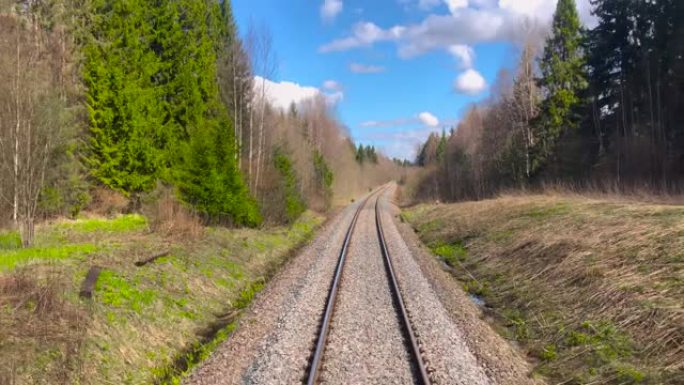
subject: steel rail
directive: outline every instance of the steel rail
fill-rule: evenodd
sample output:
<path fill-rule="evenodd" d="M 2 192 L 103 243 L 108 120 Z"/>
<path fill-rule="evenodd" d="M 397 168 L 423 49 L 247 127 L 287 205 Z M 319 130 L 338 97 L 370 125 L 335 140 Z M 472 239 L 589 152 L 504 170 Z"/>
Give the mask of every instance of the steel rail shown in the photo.
<path fill-rule="evenodd" d="M 418 383 L 422 385 L 429 385 L 431 382 L 421 355 L 418 343 L 410 323 L 410 321 L 401 293 L 392 263 L 382 227 L 382 221 L 380 211 L 380 196 L 376 201 L 375 208 L 376 228 L 385 266 L 390 282 L 391 289 L 395 303 L 399 311 L 400 321 L 402 325 L 405 336 L 407 338 L 410 352 L 417 366 Z"/>
<path fill-rule="evenodd" d="M 340 282 L 351 238 L 359 216 L 370 197 L 377 192 L 373 192 L 362 201 L 357 209 L 347 230 L 339 256 L 333 280 L 330 287 L 323 318 L 313 357 L 312 357 L 307 380 L 307 385 L 313 385 L 317 383 L 319 375 L 328 335 L 330 328 L 330 324 L 335 306 Z"/>
<path fill-rule="evenodd" d="M 374 195 L 378 194 L 375 204 L 376 229 L 386 271 L 388 277 L 394 303 L 398 311 L 401 327 L 411 355 L 416 365 L 417 373 L 417 383 L 423 385 L 431 385 L 419 348 L 415 335 L 412 328 L 393 268 L 382 227 L 379 204 L 381 195 L 387 188 L 383 188 L 367 196 L 357 209 L 346 233 L 339 257 L 334 276 L 326 302 L 326 306 L 314 353 L 311 362 L 306 383 L 310 385 L 315 385 L 319 377 L 327 340 L 333 315 L 340 283 L 352 235 L 361 212 L 370 198 Z"/>

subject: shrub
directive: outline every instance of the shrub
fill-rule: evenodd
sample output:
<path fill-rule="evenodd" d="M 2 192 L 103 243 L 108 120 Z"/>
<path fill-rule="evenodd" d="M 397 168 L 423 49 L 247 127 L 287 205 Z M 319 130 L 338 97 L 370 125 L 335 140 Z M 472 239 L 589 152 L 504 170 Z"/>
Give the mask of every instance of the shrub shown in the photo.
<path fill-rule="evenodd" d="M 298 180 L 291 160 L 282 150 L 277 149 L 274 158 L 274 165 L 281 177 L 281 184 L 284 197 L 284 207 L 285 217 L 288 223 L 294 222 L 306 209 L 306 204 L 300 192 Z"/>
<path fill-rule="evenodd" d="M 333 193 L 332 187 L 334 180 L 334 175 L 331 169 L 327 163 L 324 157 L 317 149 L 314 153 L 313 160 L 315 176 L 315 181 L 320 195 L 323 199 L 324 204 L 326 211 L 331 206 Z"/>
<path fill-rule="evenodd" d="M 92 191 L 92 199 L 89 206 L 89 210 L 97 214 L 102 215 L 109 216 L 117 214 L 124 213 L 129 204 L 129 200 L 122 194 L 110 189 L 102 187 L 98 187 Z"/>
<path fill-rule="evenodd" d="M 250 226 L 258 226 L 262 220 L 256 201 L 250 194 L 234 161 L 232 155 L 223 153 L 216 148 L 216 141 L 212 134 L 203 134 L 192 138 L 191 142 L 180 146 L 179 151 L 182 155 L 182 160 L 173 174 L 174 184 L 178 187 L 179 197 L 186 203 L 190 205 L 210 223 L 225 223 Z"/>
<path fill-rule="evenodd" d="M 149 220 L 150 227 L 153 231 L 166 236 L 180 237 L 186 239 L 196 239 L 202 236 L 204 228 L 200 218 L 188 207 L 176 199 L 172 191 L 168 189 L 164 189 L 143 206 L 143 212 Z"/>
<path fill-rule="evenodd" d="M 15 231 L 0 233 L 0 249 L 17 249 L 21 248 L 22 244 L 21 238 L 19 233 Z"/>

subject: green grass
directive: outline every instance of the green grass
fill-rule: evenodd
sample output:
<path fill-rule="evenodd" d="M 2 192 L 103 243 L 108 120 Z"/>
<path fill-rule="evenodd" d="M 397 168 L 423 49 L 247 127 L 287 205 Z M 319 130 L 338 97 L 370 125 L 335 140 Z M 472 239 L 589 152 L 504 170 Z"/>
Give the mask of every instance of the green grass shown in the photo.
<path fill-rule="evenodd" d="M 48 247 L 35 247 L 20 249 L 14 249 L 6 250 L 0 249 L 0 272 L 12 270 L 19 266 L 36 261 L 51 261 L 68 259 L 73 258 L 81 258 L 86 256 L 99 250 L 97 245 L 87 244 L 72 244 L 60 246 Z"/>
<path fill-rule="evenodd" d="M 571 209 L 569 205 L 565 203 L 556 203 L 558 204 L 548 206 L 536 207 L 530 209 L 522 214 L 531 218 L 540 219 L 546 219 L 553 216 L 558 216 L 567 214 L 571 212 Z"/>
<path fill-rule="evenodd" d="M 133 285 L 124 277 L 112 271 L 103 271 L 100 275 L 96 287 L 96 291 L 99 301 L 104 304 L 117 308 L 131 310 L 139 314 L 145 307 L 152 305 L 156 298 L 156 291 L 152 289 L 148 289 L 140 290 Z"/>
<path fill-rule="evenodd" d="M 67 230 L 71 232 L 82 233 L 86 234 L 95 232 L 122 233 L 138 231 L 143 230 L 147 228 L 147 221 L 145 217 L 137 214 L 120 215 L 113 219 L 78 219 L 73 221 L 62 223 L 56 226 L 56 229 Z"/>
<path fill-rule="evenodd" d="M 21 248 L 22 244 L 21 236 L 18 232 L 15 231 L 11 232 L 0 232 L 0 252 L 4 250 Z"/>
<path fill-rule="evenodd" d="M 145 218 L 131 215 L 108 219 L 83 219 L 43 226 L 37 230 L 36 247 L 27 249 L 0 248 L 0 273 L 33 279 L 34 272 L 51 273 L 49 280 L 59 286 L 61 295 L 84 316 L 87 322 L 64 318 L 62 311 L 48 317 L 49 321 L 35 318 L 31 309 L 21 312 L 0 310 L 0 378 L 5 378 L 5 361 L 17 366 L 18 383 L 49 383 L 56 373 L 68 379 L 65 383 L 107 384 L 176 383 L 230 335 L 235 323 L 224 324 L 208 338 L 206 332 L 224 319 L 225 315 L 238 312 L 248 306 L 267 281 L 292 254 L 293 250 L 309 240 L 324 219 L 319 215 L 306 211 L 292 226 L 251 229 L 207 228 L 200 239 L 170 239 L 148 231 Z M 78 292 L 86 273 L 93 264 L 103 267 L 91 300 L 79 299 Z M 78 356 L 67 359 L 66 354 L 75 348 L 60 342 L 59 335 L 65 330 L 74 330 L 79 339 Z M 6 339 L 16 331 L 16 325 L 31 325 L 40 323 L 51 326 L 46 331 L 42 328 L 28 328 L 20 339 Z M 170 250 L 170 254 L 140 268 L 133 263 L 161 251 Z M 39 261 L 59 261 L 44 269 Z M 185 361 L 185 369 L 176 365 L 177 360 Z M 32 303 L 30 299 L 18 303 Z"/>
<path fill-rule="evenodd" d="M 172 365 L 167 365 L 152 369 L 151 373 L 153 374 L 155 384 L 164 385 L 176 385 L 181 384 L 183 378 L 190 374 L 197 365 L 206 359 L 230 336 L 237 326 L 237 319 L 220 328 L 211 338 L 206 341 L 196 341 L 189 349 L 174 360 L 178 364 Z M 261 291 L 264 287 L 263 279 L 250 284 L 240 292 L 239 297 L 233 307 L 239 311 L 247 308 L 257 293 Z"/>
<path fill-rule="evenodd" d="M 458 241 L 451 243 L 442 243 L 438 242 L 431 247 L 432 252 L 436 255 L 440 257 L 448 264 L 453 267 L 466 260 L 468 253 L 462 241 Z"/>

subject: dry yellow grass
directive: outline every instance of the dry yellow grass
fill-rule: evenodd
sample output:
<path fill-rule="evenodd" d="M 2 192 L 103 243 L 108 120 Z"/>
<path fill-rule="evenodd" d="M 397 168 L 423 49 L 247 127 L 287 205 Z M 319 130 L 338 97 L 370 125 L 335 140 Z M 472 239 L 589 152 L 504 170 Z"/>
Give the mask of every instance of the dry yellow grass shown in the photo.
<path fill-rule="evenodd" d="M 404 215 L 412 224 L 426 244 L 436 247 L 465 246 L 468 256 L 451 262 L 468 290 L 483 295 L 492 308 L 490 312 L 503 333 L 519 341 L 538 362 L 537 371 L 561 383 L 682 383 L 684 370 L 684 210 L 682 206 L 639 202 L 632 199 L 548 194 L 531 196 L 509 195 L 496 199 L 447 205 L 422 205 L 407 210 Z"/>
<path fill-rule="evenodd" d="M 99 217 L 72 221 L 62 220 L 40 226 L 36 249 L 21 249 L 21 259 L 15 256 L 15 250 L 0 250 L 0 258 L 14 257 L 18 263 L 0 266 L 0 384 L 139 384 L 176 380 L 174 360 L 188 358 L 186 353 L 194 350 L 198 342 L 216 337 L 214 329 L 223 325 L 224 315 L 246 305 L 257 290 L 288 258 L 293 250 L 306 242 L 324 218 L 308 211 L 292 226 L 261 229 L 232 229 L 205 227 L 195 234 L 196 220 L 177 210 L 176 206 L 165 204 L 159 218 L 158 232 L 151 232 L 147 220 L 137 214 L 108 219 Z M 93 265 L 103 267 L 91 300 L 78 298 L 79 289 L 89 267 Z M 169 254 L 143 266 L 135 266 L 136 262 L 156 254 L 167 249 Z M 90 247 L 83 253 L 60 252 L 74 245 Z M 46 249 L 58 257 L 45 258 Z"/>

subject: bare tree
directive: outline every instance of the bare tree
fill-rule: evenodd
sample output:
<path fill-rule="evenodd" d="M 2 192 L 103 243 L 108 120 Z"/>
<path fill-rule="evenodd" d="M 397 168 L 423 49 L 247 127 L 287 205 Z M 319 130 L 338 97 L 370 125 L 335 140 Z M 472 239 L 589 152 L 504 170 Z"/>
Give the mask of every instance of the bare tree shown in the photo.
<path fill-rule="evenodd" d="M 522 135 L 524 144 L 525 166 L 525 174 L 528 179 L 531 173 L 531 150 L 535 144 L 535 138 L 532 129 L 532 120 L 537 116 L 540 99 L 540 94 L 535 79 L 535 72 L 534 68 L 535 54 L 533 43 L 528 42 L 524 47 L 521 57 L 517 77 L 516 75 L 511 103 L 514 124 L 518 127 Z"/>
<path fill-rule="evenodd" d="M 34 237 L 34 226 L 40 194 L 44 186 L 49 162 L 63 137 L 64 117 L 63 99 L 59 96 L 59 84 L 55 84 L 54 70 L 53 65 L 62 63 L 52 54 L 51 47 L 58 41 L 41 29 L 35 19 L 14 14 L 0 15 L 0 78 L 8 80 L 0 83 L 0 153 L 0 179 L 3 185 L 12 187 L 0 190 L 0 196 L 4 202 L 10 202 L 12 209 L 12 218 L 16 226 L 20 226 L 24 245 L 31 245 Z"/>
<path fill-rule="evenodd" d="M 273 47 L 273 39 L 270 30 L 265 26 L 261 26 L 257 28 L 251 23 L 247 32 L 246 44 L 248 53 L 252 63 L 252 67 L 255 72 L 260 78 L 253 100 L 252 106 L 257 106 L 259 110 L 259 114 L 257 123 L 258 127 L 255 133 L 254 124 L 254 108 L 250 109 L 249 139 L 248 170 L 252 189 L 258 196 L 259 184 L 265 158 L 266 143 L 265 132 L 266 110 L 268 105 L 266 85 L 266 81 L 276 75 L 277 59 Z"/>

